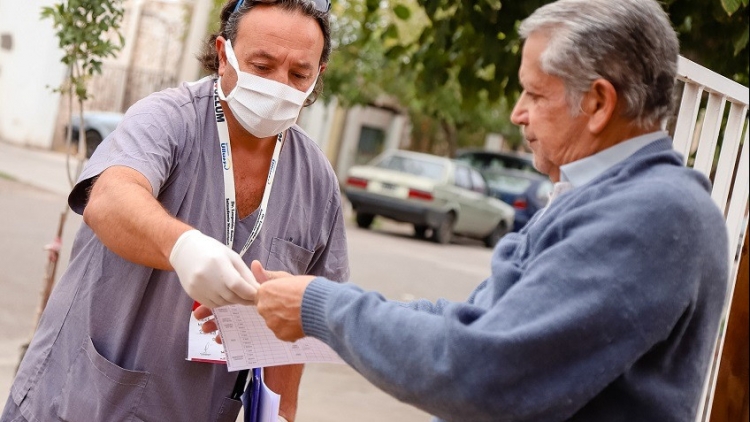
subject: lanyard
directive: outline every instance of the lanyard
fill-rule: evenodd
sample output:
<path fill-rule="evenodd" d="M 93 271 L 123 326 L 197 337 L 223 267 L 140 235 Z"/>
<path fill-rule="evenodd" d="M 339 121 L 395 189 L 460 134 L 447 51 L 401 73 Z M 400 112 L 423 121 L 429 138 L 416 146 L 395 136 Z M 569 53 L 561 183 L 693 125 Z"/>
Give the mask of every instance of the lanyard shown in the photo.
<path fill-rule="evenodd" d="M 235 226 L 237 211 L 235 185 L 232 164 L 231 146 L 228 128 L 218 94 L 218 79 L 214 86 L 214 103 L 217 127 L 222 161 L 225 196 L 225 243 L 231 248 L 234 242 Z M 284 138 L 283 132 L 278 134 L 261 203 L 257 219 L 249 237 L 239 253 L 242 257 L 257 237 L 264 222 L 271 191 Z"/>

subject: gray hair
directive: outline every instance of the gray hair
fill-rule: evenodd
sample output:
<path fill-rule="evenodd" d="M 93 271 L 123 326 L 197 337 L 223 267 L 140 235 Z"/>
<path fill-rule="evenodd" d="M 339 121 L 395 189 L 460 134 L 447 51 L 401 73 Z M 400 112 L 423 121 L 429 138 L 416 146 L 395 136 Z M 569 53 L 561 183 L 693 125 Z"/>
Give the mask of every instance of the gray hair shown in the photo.
<path fill-rule="evenodd" d="M 613 84 L 624 107 L 622 116 L 633 119 L 641 128 L 661 123 L 670 117 L 673 107 L 672 93 L 674 89 L 679 49 L 679 42 L 667 15 L 657 2 L 653 0 L 559 0 L 538 9 L 520 24 L 519 33 L 522 39 L 526 39 L 533 33 L 542 33 L 549 36 L 549 43 L 540 58 L 542 71 L 561 78 L 566 88 L 566 99 L 574 115 L 580 112 L 580 104 L 583 94 L 589 90 L 593 81 L 602 78 Z"/>

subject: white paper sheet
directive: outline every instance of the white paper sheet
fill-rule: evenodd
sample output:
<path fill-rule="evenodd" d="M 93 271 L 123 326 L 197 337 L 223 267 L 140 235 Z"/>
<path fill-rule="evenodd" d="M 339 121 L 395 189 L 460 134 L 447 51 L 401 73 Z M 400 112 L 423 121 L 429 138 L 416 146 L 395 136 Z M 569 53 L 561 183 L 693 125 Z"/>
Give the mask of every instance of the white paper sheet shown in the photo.
<path fill-rule="evenodd" d="M 278 422 L 278 418 L 280 403 L 280 396 L 268 388 L 262 379 L 258 413 L 258 422 Z"/>
<path fill-rule="evenodd" d="M 216 333 L 203 333 L 201 329 L 202 321 L 197 320 L 191 312 L 190 319 L 189 332 L 188 355 L 187 360 L 199 362 L 218 363 L 222 364 L 226 363 L 224 347 L 215 341 Z"/>
<path fill-rule="evenodd" d="M 226 362 L 229 371 L 271 366 L 315 362 L 344 363 L 330 347 L 316 339 L 307 337 L 293 343 L 281 341 L 277 339 L 253 306 L 231 305 L 214 309 L 214 314 L 222 336 L 223 348 L 213 341 L 215 334 L 201 334 L 199 323 L 191 314 L 189 338 L 188 360 L 219 363 Z"/>

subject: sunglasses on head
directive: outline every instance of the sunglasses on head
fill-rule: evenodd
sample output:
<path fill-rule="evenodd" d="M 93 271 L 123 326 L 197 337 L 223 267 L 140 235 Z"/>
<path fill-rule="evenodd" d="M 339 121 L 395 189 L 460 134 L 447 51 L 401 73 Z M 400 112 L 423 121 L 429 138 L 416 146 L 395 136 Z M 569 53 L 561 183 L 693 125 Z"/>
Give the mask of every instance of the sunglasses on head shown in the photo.
<path fill-rule="evenodd" d="M 305 0 L 313 3 L 316 9 L 321 12 L 326 13 L 330 10 L 331 4 L 330 0 Z M 238 11 L 237 10 L 244 4 L 245 0 L 239 0 L 234 8 L 233 13 Z M 276 2 L 276 0 L 250 0 L 260 3 L 267 3 L 271 4 Z"/>

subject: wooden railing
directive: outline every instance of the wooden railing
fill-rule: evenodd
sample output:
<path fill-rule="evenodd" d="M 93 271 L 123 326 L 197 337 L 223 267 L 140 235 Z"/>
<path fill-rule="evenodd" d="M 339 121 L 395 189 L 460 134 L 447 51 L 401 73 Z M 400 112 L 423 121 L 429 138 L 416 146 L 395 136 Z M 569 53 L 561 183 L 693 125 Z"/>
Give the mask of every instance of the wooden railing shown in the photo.
<path fill-rule="evenodd" d="M 743 237 L 747 230 L 748 218 L 748 200 L 750 165 L 748 158 L 748 88 L 680 56 L 678 66 L 678 78 L 684 85 L 674 131 L 674 148 L 685 156 L 686 164 L 706 174 L 713 181 L 712 198 L 724 213 L 729 237 L 730 273 L 727 282 L 727 299 L 723 312 L 721 328 L 716 339 L 714 359 L 707 375 L 696 421 L 708 421 L 712 412 L 720 364 L 725 346 L 736 340 L 744 342 L 748 339 L 727 338 L 725 329 L 731 313 L 737 307 L 746 307 L 747 297 L 733 300 L 738 278 L 746 275 L 738 273 Z"/>

